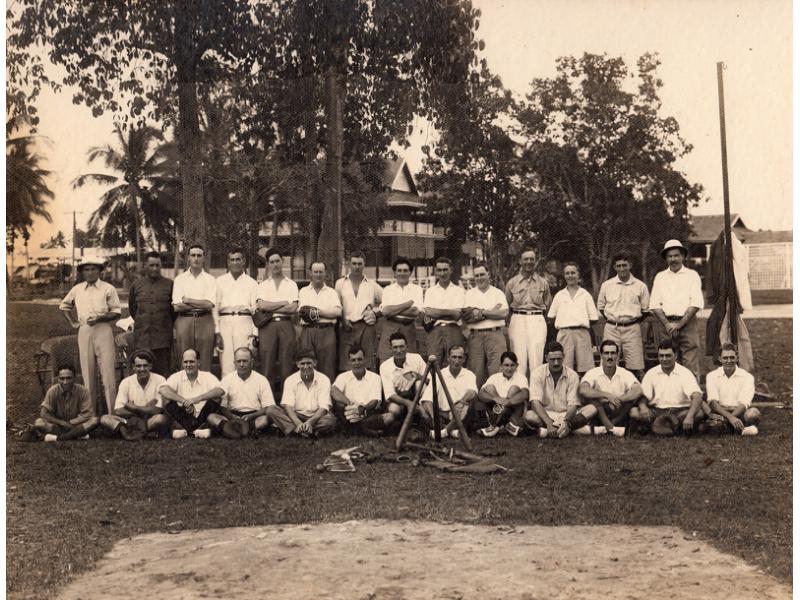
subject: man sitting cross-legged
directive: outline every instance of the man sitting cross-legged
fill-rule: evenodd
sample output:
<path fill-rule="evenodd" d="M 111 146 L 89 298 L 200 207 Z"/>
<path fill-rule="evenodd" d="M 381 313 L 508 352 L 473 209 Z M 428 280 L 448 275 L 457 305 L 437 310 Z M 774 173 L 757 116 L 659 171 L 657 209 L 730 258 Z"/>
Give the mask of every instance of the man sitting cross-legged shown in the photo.
<path fill-rule="evenodd" d="M 475 373 L 463 367 L 466 357 L 464 345 L 456 344 L 449 348 L 448 355 L 448 367 L 441 369 L 442 377 L 449 393 L 455 409 L 462 423 L 467 415 L 471 405 L 477 400 L 478 393 Z M 461 435 L 454 417 L 450 410 L 441 381 L 437 381 L 436 403 L 439 408 L 442 428 L 440 432 L 441 438 L 453 437 L 457 438 Z M 433 412 L 433 385 L 429 380 L 421 397 L 422 417 L 423 422 L 431 429 L 430 436 L 435 439 Z"/>
<path fill-rule="evenodd" d="M 755 392 L 755 385 L 753 376 L 738 365 L 738 355 L 734 344 L 726 343 L 721 346 L 720 358 L 722 366 L 706 375 L 706 393 L 712 416 L 710 420 L 716 418 L 726 424 L 728 429 L 743 435 L 755 435 L 759 432 L 757 426 L 761 417 L 761 412 L 756 408 L 750 406 Z"/>
<path fill-rule="evenodd" d="M 592 432 L 586 424 L 591 416 L 592 407 L 582 407 L 578 395 L 580 378 L 574 370 L 564 365 L 564 350 L 562 344 L 556 341 L 552 341 L 545 346 L 546 363 L 535 368 L 531 373 L 530 392 L 530 409 L 525 412 L 525 422 L 527 426 L 538 430 L 539 436 L 565 438 L 573 431 L 583 434 Z"/>
<path fill-rule="evenodd" d="M 329 378 L 324 374 L 316 370 L 317 362 L 314 350 L 306 349 L 298 351 L 295 357 L 295 361 L 298 371 L 289 376 L 284 383 L 283 395 L 281 401 L 281 406 L 293 425 L 292 431 L 284 429 L 284 433 L 293 433 L 305 437 L 310 437 L 332 433 L 336 426 L 336 418 L 330 413 L 331 405 L 331 384 Z"/>
<path fill-rule="evenodd" d="M 75 366 L 67 364 L 59 366 L 57 370 L 57 383 L 48 389 L 41 405 L 40 417 L 36 419 L 32 428 L 24 438 L 32 441 L 39 439 L 42 434 L 46 442 L 64 441 L 85 437 L 99 422 L 95 414 L 95 405 L 86 387 L 75 383 Z"/>
<path fill-rule="evenodd" d="M 379 426 L 378 419 L 382 422 L 384 432 L 393 424 L 402 422 L 407 411 L 412 407 L 414 395 L 421 382 L 421 378 L 426 368 L 426 362 L 419 354 L 407 352 L 407 341 L 404 333 L 398 331 L 391 334 L 389 340 L 392 356 L 381 364 L 379 370 L 382 383 L 384 398 L 387 406 L 386 413 L 368 418 L 372 428 Z M 421 415 L 421 408 L 417 405 L 417 415 Z"/>
<path fill-rule="evenodd" d="M 233 357 L 235 370 L 221 379 L 220 386 L 226 392 L 218 412 L 209 415 L 207 421 L 212 430 L 219 432 L 227 438 L 238 439 L 267 428 L 270 422 L 287 434 L 294 430 L 294 425 L 284 412 L 275 403 L 270 384 L 266 377 L 253 370 L 253 353 L 248 347 L 241 347 L 234 350 Z"/>
<path fill-rule="evenodd" d="M 115 401 L 113 414 L 103 415 L 100 419 L 100 424 L 106 429 L 113 433 L 119 433 L 126 439 L 137 439 L 136 431 L 129 427 L 128 420 L 135 417 L 144 420 L 147 432 L 157 432 L 162 435 L 169 431 L 169 417 L 162 413 L 162 399 L 157 390 L 166 382 L 163 376 L 151 371 L 155 362 L 155 357 L 149 350 L 141 349 L 134 352 L 132 356 L 132 365 L 134 374 L 122 380 L 118 389 Z"/>
<path fill-rule="evenodd" d="M 381 377 L 375 373 L 367 370 L 366 366 L 367 360 L 364 350 L 360 345 L 351 345 L 348 350 L 348 361 L 351 369 L 338 375 L 331 388 L 331 399 L 333 403 L 333 411 L 336 416 L 341 428 L 348 433 L 373 435 L 381 433 L 383 427 L 383 420 L 376 414 L 381 402 Z M 378 416 L 378 419 L 370 418 L 370 415 Z"/>
<path fill-rule="evenodd" d="M 502 429 L 516 436 L 519 432 L 524 421 L 523 416 L 525 405 L 529 397 L 528 383 L 522 373 L 517 372 L 518 364 L 518 358 L 514 352 L 507 351 L 502 354 L 500 359 L 501 371 L 490 376 L 480 390 L 475 405 L 475 410 L 478 421 L 488 421 L 488 426 L 478 430 L 479 434 L 484 437 L 495 437 Z"/>
<path fill-rule="evenodd" d="M 182 356 L 183 370 L 174 373 L 158 389 L 164 403 L 164 412 L 172 418 L 174 429 L 172 434 L 173 438 L 185 437 L 188 432 L 199 438 L 210 438 L 210 429 L 204 426 L 209 415 L 218 411 L 224 392 L 218 379 L 211 372 L 199 370 L 198 353 L 192 349 L 186 349 Z"/>
<path fill-rule="evenodd" d="M 679 423 L 684 432 L 692 432 L 696 422 L 707 416 L 706 411 L 711 412 L 703 403 L 701 390 L 692 372 L 676 362 L 677 354 L 670 338 L 659 343 L 658 352 L 659 365 L 647 371 L 642 382 L 643 396 L 637 405 L 630 410 L 631 424 L 651 428 L 653 432 L 668 435 L 675 432 Z"/>
<path fill-rule="evenodd" d="M 601 365 L 590 370 L 583 376 L 578 393 L 588 402 L 589 412 L 585 413 L 588 417 L 597 415 L 603 427 L 595 428 L 595 433 L 612 433 L 618 436 L 624 435 L 625 431 L 624 425 L 631 409 L 642 396 L 642 388 L 635 376 L 630 371 L 618 366 L 619 356 L 619 346 L 615 341 L 606 340 L 601 343 Z"/>

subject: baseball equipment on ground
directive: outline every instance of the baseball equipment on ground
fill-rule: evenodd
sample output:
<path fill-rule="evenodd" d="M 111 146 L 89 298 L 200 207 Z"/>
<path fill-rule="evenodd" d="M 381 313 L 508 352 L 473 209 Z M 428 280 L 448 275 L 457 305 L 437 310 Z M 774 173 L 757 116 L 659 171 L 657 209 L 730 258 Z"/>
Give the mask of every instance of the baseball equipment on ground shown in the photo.
<path fill-rule="evenodd" d="M 147 432 L 147 426 L 145 421 L 141 418 L 135 416 L 127 419 L 126 423 L 120 425 L 119 431 L 122 438 L 128 441 L 138 441 L 142 439 Z"/>
<path fill-rule="evenodd" d="M 225 422 L 222 427 L 222 435 L 229 439 L 240 439 L 248 436 L 251 430 L 249 422 L 242 419 L 232 419 Z"/>
<path fill-rule="evenodd" d="M 655 417 L 651 425 L 651 431 L 657 435 L 664 435 L 666 436 L 673 435 L 679 425 L 679 421 L 677 417 L 670 413 L 664 413 Z"/>

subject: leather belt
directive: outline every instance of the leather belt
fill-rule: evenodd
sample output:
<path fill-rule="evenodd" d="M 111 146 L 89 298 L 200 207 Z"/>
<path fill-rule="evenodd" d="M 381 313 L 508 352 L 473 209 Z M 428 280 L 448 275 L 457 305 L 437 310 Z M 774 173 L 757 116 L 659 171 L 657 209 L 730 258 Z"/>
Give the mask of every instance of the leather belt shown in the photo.
<path fill-rule="evenodd" d="M 514 314 L 527 315 L 542 315 L 545 313 L 541 310 L 528 310 L 516 309 L 512 309 L 512 313 Z"/>
<path fill-rule="evenodd" d="M 610 324 L 617 327 L 622 327 L 634 325 L 640 323 L 643 317 L 639 317 L 630 321 L 624 322 L 620 322 L 609 319 L 606 319 L 606 323 Z"/>
<path fill-rule="evenodd" d="M 290 320 L 293 318 L 290 316 L 273 316 L 270 320 L 270 322 L 278 322 Z"/>
<path fill-rule="evenodd" d="M 414 319 L 409 318 L 407 319 L 396 317 L 387 317 L 387 320 L 405 325 L 411 324 L 414 323 Z"/>
<path fill-rule="evenodd" d="M 188 311 L 182 312 L 177 316 L 190 317 L 200 317 L 212 314 L 210 310 L 197 310 L 195 311 Z"/>
<path fill-rule="evenodd" d="M 236 312 L 221 312 L 220 311 L 219 316 L 253 316 L 251 315 L 253 314 L 248 311 L 240 311 Z"/>
<path fill-rule="evenodd" d="M 668 316 L 666 317 L 668 321 L 678 321 L 682 319 L 683 318 L 682 314 L 681 316 Z"/>
<path fill-rule="evenodd" d="M 487 332 L 493 332 L 502 330 L 502 326 L 496 326 L 498 327 L 484 328 L 479 329 L 477 328 L 473 328 L 472 327 L 471 332 L 476 332 L 480 333 Z"/>
<path fill-rule="evenodd" d="M 304 327 L 311 328 L 323 328 L 332 327 L 336 324 L 332 323 L 329 323 L 325 322 L 327 323 L 302 323 L 300 324 Z"/>
<path fill-rule="evenodd" d="M 436 322 L 435 327 L 453 326 L 457 326 L 459 325 L 455 322 Z"/>
<path fill-rule="evenodd" d="M 562 327 L 558 328 L 559 331 L 564 330 L 571 330 L 588 329 L 587 327 L 581 326 L 564 326 L 566 327 Z"/>

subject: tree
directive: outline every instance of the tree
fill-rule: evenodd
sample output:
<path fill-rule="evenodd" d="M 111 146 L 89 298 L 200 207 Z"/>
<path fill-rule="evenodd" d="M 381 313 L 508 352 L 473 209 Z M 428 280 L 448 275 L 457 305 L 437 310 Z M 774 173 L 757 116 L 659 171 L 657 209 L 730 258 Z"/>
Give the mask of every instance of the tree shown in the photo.
<path fill-rule="evenodd" d="M 105 167 L 120 174 L 94 173 L 81 175 L 71 183 L 76 190 L 89 182 L 113 185 L 101 197 L 99 206 L 90 216 L 89 227 L 103 230 L 106 225 L 109 232 L 127 221 L 133 223 L 133 236 L 136 249 L 137 268 L 141 269 L 141 237 L 142 225 L 149 227 L 157 226 L 162 229 L 170 215 L 169 211 L 147 185 L 151 178 L 163 176 L 164 158 L 156 145 L 165 139 L 159 130 L 147 126 L 131 127 L 126 132 L 117 124 L 115 131 L 118 147 L 114 148 L 110 145 L 92 148 L 88 154 L 89 161 L 101 160 Z"/>
<path fill-rule="evenodd" d="M 556 221 L 569 225 L 562 237 L 572 237 L 588 260 L 595 292 L 610 271 L 612 254 L 622 247 L 642 243 L 656 232 L 685 231 L 689 207 L 698 204 L 703 187 L 688 182 L 685 175 L 676 168 L 676 162 L 693 148 L 681 138 L 677 120 L 659 115 L 662 105 L 657 93 L 664 83 L 655 75 L 659 62 L 656 55 L 646 54 L 639 58 L 635 75 L 631 74 L 621 58 L 586 53 L 581 58 L 567 57 L 557 59 L 557 75 L 552 79 L 533 79 L 530 92 L 514 113 L 525 141 L 523 159 L 530 177 L 530 193 L 555 203 Z"/>
<path fill-rule="evenodd" d="M 6 162 L 6 225 L 13 231 L 21 234 L 29 229 L 35 217 L 43 218 L 49 223 L 53 221 L 46 207 L 48 201 L 53 199 L 54 195 L 47 185 L 46 179 L 51 173 L 41 167 L 41 157 L 35 153 L 34 147 L 38 137 L 30 135 L 15 135 L 27 122 L 27 118 L 18 116 L 7 121 Z"/>
<path fill-rule="evenodd" d="M 47 249 L 66 248 L 66 240 L 63 232 L 59 230 L 56 235 L 50 237 L 49 240 L 40 244 L 40 248 Z"/>

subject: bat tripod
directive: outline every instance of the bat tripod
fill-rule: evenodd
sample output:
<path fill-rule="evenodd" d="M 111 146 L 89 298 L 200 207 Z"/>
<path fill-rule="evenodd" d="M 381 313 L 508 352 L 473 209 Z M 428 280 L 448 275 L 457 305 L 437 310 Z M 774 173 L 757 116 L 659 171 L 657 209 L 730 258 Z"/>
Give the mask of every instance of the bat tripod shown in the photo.
<path fill-rule="evenodd" d="M 438 445 L 441 441 L 441 417 L 438 403 L 437 386 L 440 385 L 445 396 L 452 416 L 458 428 L 460 434 L 459 438 L 467 451 L 472 450 L 472 443 L 467 434 L 460 416 L 456 410 L 453 400 L 445 382 L 438 364 L 438 359 L 437 355 L 430 355 L 422 379 L 423 385 L 417 386 L 412 405 L 407 412 L 396 441 L 396 448 L 399 452 L 406 444 L 406 439 L 424 388 L 424 383 L 431 374 L 433 420 L 435 441 Z"/>

